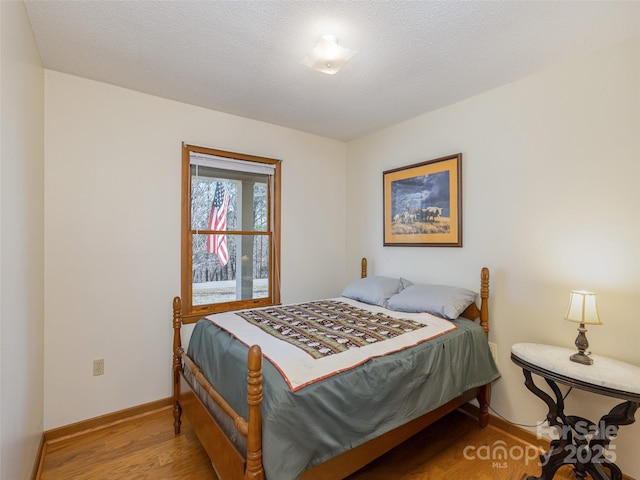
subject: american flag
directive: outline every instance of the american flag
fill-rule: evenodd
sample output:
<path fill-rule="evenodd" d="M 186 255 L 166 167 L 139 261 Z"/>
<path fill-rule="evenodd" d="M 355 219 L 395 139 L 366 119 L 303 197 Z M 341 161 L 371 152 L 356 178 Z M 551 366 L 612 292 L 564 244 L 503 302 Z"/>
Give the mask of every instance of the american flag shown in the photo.
<path fill-rule="evenodd" d="M 229 199 L 226 189 L 221 182 L 216 182 L 216 187 L 209 220 L 209 230 L 224 231 L 227 229 L 227 215 Z M 225 234 L 210 234 L 207 239 L 207 249 L 209 253 L 215 253 L 218 257 L 220 263 L 223 267 L 227 264 L 228 260 L 227 238 Z"/>

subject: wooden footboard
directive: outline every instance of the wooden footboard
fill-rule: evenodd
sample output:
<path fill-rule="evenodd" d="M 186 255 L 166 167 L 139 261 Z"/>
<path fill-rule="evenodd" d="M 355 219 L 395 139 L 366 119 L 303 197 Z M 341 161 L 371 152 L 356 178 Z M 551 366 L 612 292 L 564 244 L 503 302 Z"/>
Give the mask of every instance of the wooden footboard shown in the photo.
<path fill-rule="evenodd" d="M 189 420 L 204 449 L 212 460 L 217 476 L 222 479 L 242 480 L 243 476 L 238 476 L 238 472 L 245 472 L 246 459 L 242 452 L 238 451 L 212 416 L 207 408 L 186 380 L 182 377 L 181 381 L 179 402 L 184 413 Z"/>
<path fill-rule="evenodd" d="M 248 420 L 241 417 L 205 378 L 200 368 L 191 360 L 182 347 L 180 330 L 182 325 L 196 322 L 197 318 L 183 319 L 181 298 L 175 297 L 173 301 L 173 369 L 174 429 L 176 434 L 180 433 L 181 415 L 186 414 L 221 480 L 259 480 L 265 478 L 262 460 L 262 422 L 261 413 L 262 391 L 262 354 L 259 346 L 255 345 L 248 350 Z M 479 404 L 479 423 L 482 428 L 488 424 L 488 408 L 490 397 L 490 384 L 469 390 L 469 391 L 417 419 L 327 461 L 305 472 L 301 478 L 305 480 L 318 480 L 330 478 L 343 478 L 356 471 L 445 415 L 476 397 Z M 232 421 L 237 431 L 246 438 L 247 454 L 242 455 L 184 378 L 183 368 L 188 370 L 210 397 Z M 481 275 L 480 307 L 473 303 L 461 316 L 472 320 L 478 319 L 488 336 L 489 270 L 483 267 Z M 362 277 L 366 277 L 366 259 L 362 261 Z"/>
<path fill-rule="evenodd" d="M 193 428 L 210 458 L 218 476 L 224 480 L 261 480 L 265 478 L 262 461 L 262 424 L 261 413 L 262 391 L 262 355 L 260 347 L 255 345 L 250 348 L 248 354 L 248 393 L 247 397 L 248 409 L 248 421 L 235 411 L 207 380 L 201 370 L 186 353 L 181 345 L 180 327 L 183 323 L 180 297 L 175 297 L 173 303 L 174 349 L 173 363 L 174 375 L 174 430 L 177 435 L 180 431 L 181 415 L 184 412 L 190 420 Z M 200 384 L 210 397 L 233 422 L 234 426 L 239 433 L 246 438 L 247 451 L 245 459 L 236 448 L 182 375 L 182 368 L 188 369 L 195 380 Z"/>
<path fill-rule="evenodd" d="M 400 444 L 433 423 L 476 397 L 477 389 L 472 389 L 455 398 L 443 405 L 412 421 L 328 460 L 317 466 L 304 472 L 300 478 L 306 480 L 342 479 L 353 473 Z"/>

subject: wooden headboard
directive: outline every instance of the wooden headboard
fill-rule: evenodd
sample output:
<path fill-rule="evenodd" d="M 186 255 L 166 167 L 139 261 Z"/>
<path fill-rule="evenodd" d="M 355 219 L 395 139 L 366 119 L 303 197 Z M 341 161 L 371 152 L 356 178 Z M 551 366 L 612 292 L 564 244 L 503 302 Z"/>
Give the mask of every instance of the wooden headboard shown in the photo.
<path fill-rule="evenodd" d="M 488 312 L 489 282 L 489 270 L 487 267 L 483 267 L 481 271 L 480 298 L 480 307 L 474 301 L 461 315 L 461 316 L 470 320 L 474 321 L 479 318 L 480 324 L 488 337 L 489 332 L 488 321 L 489 317 Z M 367 260 L 364 256 L 361 261 L 361 278 L 367 278 Z"/>
<path fill-rule="evenodd" d="M 490 274 L 488 267 L 482 267 L 481 272 L 480 299 L 480 305 L 479 309 L 475 302 L 470 305 L 460 316 L 473 320 L 479 317 L 480 323 L 488 337 L 489 330 L 488 323 L 489 318 L 488 311 L 489 283 Z"/>

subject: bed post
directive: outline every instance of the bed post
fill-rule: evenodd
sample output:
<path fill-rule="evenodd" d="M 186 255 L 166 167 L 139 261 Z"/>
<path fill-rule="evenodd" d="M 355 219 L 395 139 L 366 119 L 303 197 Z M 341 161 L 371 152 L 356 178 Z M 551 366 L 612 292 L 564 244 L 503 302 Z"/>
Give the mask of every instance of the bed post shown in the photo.
<path fill-rule="evenodd" d="M 367 276 L 367 261 L 366 257 L 363 257 L 361 263 L 361 278 L 366 278 Z"/>
<path fill-rule="evenodd" d="M 173 343 L 173 398 L 174 406 L 173 410 L 174 422 L 174 431 L 176 435 L 180 433 L 181 419 L 181 415 L 182 409 L 179 403 L 181 362 L 179 352 L 182 348 L 180 331 L 182 322 L 182 311 L 181 298 L 176 296 L 173 300 L 173 328 L 174 332 Z"/>
<path fill-rule="evenodd" d="M 262 391 L 262 355 L 260 347 L 256 344 L 249 348 L 248 357 L 248 394 L 247 398 L 248 408 L 247 457 L 246 462 L 245 480 L 264 480 L 264 473 L 262 461 L 262 436 L 261 413 Z"/>
<path fill-rule="evenodd" d="M 480 324 L 484 330 L 488 338 L 489 331 L 488 318 L 489 277 L 489 271 L 487 267 L 483 267 L 481 273 L 481 286 L 480 293 L 481 297 L 480 320 Z M 477 392 L 477 399 L 479 406 L 479 412 L 478 419 L 480 427 L 483 428 L 488 425 L 489 418 L 490 384 L 479 386 Z"/>
<path fill-rule="evenodd" d="M 489 271 L 487 267 L 483 267 L 481 273 L 481 286 L 480 293 L 481 297 L 480 320 L 480 324 L 488 337 L 489 332 L 488 319 L 488 308 L 489 286 Z"/>

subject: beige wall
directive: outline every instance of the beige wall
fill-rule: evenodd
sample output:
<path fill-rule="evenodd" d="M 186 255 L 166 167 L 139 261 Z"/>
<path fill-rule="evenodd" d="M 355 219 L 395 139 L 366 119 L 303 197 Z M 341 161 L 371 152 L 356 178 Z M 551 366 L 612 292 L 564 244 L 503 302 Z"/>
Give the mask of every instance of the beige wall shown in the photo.
<path fill-rule="evenodd" d="M 46 84 L 45 259 L 45 399 L 45 430 L 169 396 L 171 392 L 171 299 L 180 292 L 180 212 L 181 142 L 282 159 L 282 282 L 283 302 L 301 300 L 311 296 L 336 296 L 345 274 L 345 144 L 292 130 L 171 101 L 56 72 L 45 71 Z M 105 376 L 92 377 L 92 359 L 105 359 Z"/>
<path fill-rule="evenodd" d="M 347 273 L 355 270 L 359 256 L 368 255 L 377 273 L 402 275 L 414 281 L 451 283 L 478 289 L 479 269 L 486 264 L 491 270 L 491 341 L 497 343 L 502 378 L 494 384 L 492 405 L 498 413 L 515 422 L 530 425 L 545 419 L 546 407 L 525 388 L 521 371 L 510 362 L 510 345 L 519 342 L 548 343 L 572 348 L 577 325 L 563 321 L 571 288 L 588 288 L 597 292 L 603 326 L 589 328 L 588 336 L 593 352 L 640 365 L 640 323 L 636 317 L 640 298 L 640 190 L 637 186 L 640 175 L 640 38 L 629 42 L 408 121 L 348 144 L 347 180 L 348 188 Z M 464 248 L 403 248 L 382 246 L 382 171 L 458 152 L 463 153 Z M 637 454 L 640 423 L 624 428 L 615 444 L 618 461 L 626 473 L 640 479 L 640 458 Z M 567 399 L 567 412 L 597 419 L 614 404 L 596 395 L 573 391 Z"/>
<path fill-rule="evenodd" d="M 401 274 L 415 281 L 438 281 L 476 288 L 481 265 L 492 268 L 492 340 L 498 344 L 501 378 L 494 387 L 493 408 L 515 422 L 531 424 L 544 418 L 544 407 L 522 385 L 521 373 L 509 360 L 510 344 L 526 340 L 572 346 L 576 327 L 561 320 L 571 288 L 596 289 L 604 325 L 589 330 L 592 350 L 640 365 L 637 345 L 640 325 L 633 316 L 640 299 L 640 200 L 638 192 L 640 111 L 638 98 L 640 42 L 636 40 L 425 115 L 346 145 L 308 134 L 190 106 L 51 71 L 45 72 L 45 262 L 44 429 L 52 428 L 170 395 L 170 298 L 179 292 L 180 141 L 283 159 L 283 302 L 336 295 L 345 280 L 357 277 L 359 257 L 367 255 L 376 273 Z M 464 248 L 382 248 L 381 171 L 456 152 L 463 152 L 464 202 Z M 20 116 L 17 110 L 6 110 L 6 35 L 9 10 L 2 1 L 2 209 L 1 360 L 2 458 L 14 452 L 6 444 L 18 419 L 8 419 L 17 399 L 3 396 L 7 385 L 35 393 L 19 411 L 37 415 L 43 396 L 38 394 L 38 323 L 7 324 L 5 313 L 38 318 L 39 296 L 35 295 L 35 313 L 7 311 L 5 262 L 10 257 L 5 235 L 15 211 L 4 202 L 16 178 L 36 200 L 41 190 L 25 180 L 24 174 L 6 178 L 5 142 L 18 126 L 7 127 L 6 117 Z M 24 335 L 32 352 L 17 359 L 35 358 L 36 379 L 14 383 L 17 374 L 8 369 L 5 343 Z M 640 461 L 635 454 L 640 425 L 623 428 L 615 450 L 626 473 L 640 479 Z M 596 417 L 613 404 L 594 395 L 574 391 L 568 398 L 568 411 Z M 91 363 L 94 358 L 105 358 L 105 376 L 91 377 Z M 40 287 L 24 282 L 17 299 Z M 21 228 L 37 233 L 37 220 Z M 38 123 L 36 114 L 31 119 L 37 139 Z M 38 268 L 37 256 L 26 263 Z M 28 207 L 38 219 L 38 207 Z"/>
<path fill-rule="evenodd" d="M 44 144 L 43 118 L 44 112 L 44 73 L 32 34 L 23 3 L 2 1 L 0 5 L 0 234 L 0 479 L 29 479 L 43 427 L 43 319 L 43 232 L 44 206 L 43 202 Z"/>

